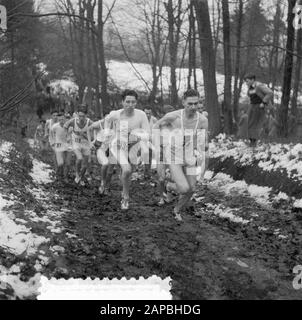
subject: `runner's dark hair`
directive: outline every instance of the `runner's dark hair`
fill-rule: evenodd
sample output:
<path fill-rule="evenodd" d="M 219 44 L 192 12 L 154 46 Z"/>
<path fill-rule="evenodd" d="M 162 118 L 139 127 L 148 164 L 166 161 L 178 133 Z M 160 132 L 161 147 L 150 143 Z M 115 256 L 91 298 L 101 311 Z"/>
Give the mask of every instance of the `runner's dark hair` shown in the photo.
<path fill-rule="evenodd" d="M 184 93 L 183 98 L 185 99 L 189 97 L 198 97 L 200 96 L 198 91 L 194 89 L 189 89 L 185 92 Z"/>
<path fill-rule="evenodd" d="M 121 96 L 122 96 L 122 101 L 124 101 L 127 96 L 133 96 L 137 99 L 135 100 L 138 100 L 138 95 L 136 91 L 127 89 L 125 90 L 124 90 Z"/>
<path fill-rule="evenodd" d="M 79 106 L 78 111 L 79 112 L 83 112 L 81 113 L 87 114 L 88 110 L 87 111 L 88 108 L 86 104 L 83 104 Z"/>
<path fill-rule="evenodd" d="M 255 74 L 247 74 L 244 76 L 244 80 L 250 79 L 251 80 L 256 80 L 256 78 Z"/>
<path fill-rule="evenodd" d="M 55 114 L 53 113 L 58 113 L 58 110 L 54 109 L 51 111 L 51 115 Z"/>

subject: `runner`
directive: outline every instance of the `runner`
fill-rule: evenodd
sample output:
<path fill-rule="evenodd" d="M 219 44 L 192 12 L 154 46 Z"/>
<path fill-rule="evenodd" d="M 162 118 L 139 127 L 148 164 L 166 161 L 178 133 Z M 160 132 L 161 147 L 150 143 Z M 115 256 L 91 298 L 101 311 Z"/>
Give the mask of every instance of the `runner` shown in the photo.
<path fill-rule="evenodd" d="M 171 176 L 176 185 L 179 195 L 179 199 L 174 209 L 175 218 L 179 221 L 182 221 L 181 213 L 188 204 L 195 190 L 197 179 L 197 167 L 201 165 L 202 158 L 196 154 L 198 151 L 199 155 L 205 152 L 202 148 L 206 148 L 206 142 L 202 143 L 202 136 L 206 137 L 205 132 L 208 128 L 208 119 L 201 114 L 197 110 L 199 103 L 199 94 L 196 90 L 190 89 L 184 93 L 183 102 L 184 109 L 179 110 L 169 113 L 157 122 L 153 128 L 153 130 L 157 136 L 160 131 L 154 129 L 159 129 L 164 126 L 170 125 L 174 128 L 172 138 L 169 143 L 169 148 L 166 148 L 165 156 L 170 168 Z"/>
<path fill-rule="evenodd" d="M 56 110 L 52 110 L 51 115 L 51 119 L 49 119 L 46 121 L 45 130 L 45 136 L 44 136 L 47 141 L 48 138 L 49 143 L 49 145 L 52 149 L 54 143 L 51 136 L 50 137 L 50 132 L 51 128 L 54 124 L 58 122 L 58 112 Z"/>
<path fill-rule="evenodd" d="M 114 138 L 111 143 L 111 151 L 117 162 L 120 166 L 122 171 L 121 176 L 121 180 L 123 188 L 122 194 L 121 209 L 124 210 L 129 210 L 129 192 L 132 169 L 131 164 L 134 164 L 134 162 L 129 163 L 128 156 L 131 158 L 133 151 L 132 147 L 136 148 L 140 144 L 143 153 L 148 152 L 147 145 L 150 133 L 148 120 L 146 115 L 143 111 L 136 109 L 138 96 L 136 92 L 132 90 L 125 90 L 122 95 L 122 101 L 123 109 L 111 112 L 106 119 L 105 124 L 105 129 L 109 130 L 113 126 Z"/>
<path fill-rule="evenodd" d="M 153 157 L 153 154 L 151 146 L 151 142 L 150 140 L 149 152 L 143 160 L 144 162 L 144 175 L 146 179 L 150 178 L 150 174 Z M 157 118 L 152 115 L 152 111 L 150 107 L 146 107 L 144 110 L 144 111 L 146 114 L 148 119 L 151 136 L 150 134 L 150 139 L 151 141 L 152 133 L 152 129 L 154 125 L 157 121 Z"/>
<path fill-rule="evenodd" d="M 93 138 L 94 136 L 93 144 L 96 149 L 97 162 L 101 165 L 101 184 L 98 190 L 101 195 L 109 195 L 110 193 L 109 185 L 113 174 L 114 165 L 112 163 L 112 154 L 109 149 L 110 149 L 110 139 L 107 135 L 107 142 L 105 138 L 106 134 L 104 128 L 105 122 L 105 118 L 95 122 L 89 127 L 89 130 L 93 130 Z"/>
<path fill-rule="evenodd" d="M 45 138 L 45 132 L 46 120 L 42 119 L 41 121 L 40 119 L 40 124 L 37 126 L 34 137 L 34 141 L 35 147 L 39 148 L 43 154 L 47 149 L 47 141 Z"/>
<path fill-rule="evenodd" d="M 54 149 L 56 157 L 57 167 L 57 178 L 59 179 L 63 178 L 65 183 L 68 183 L 68 174 L 70 166 L 72 155 L 69 148 L 68 137 L 68 133 L 64 127 L 65 121 L 65 117 L 63 113 L 58 113 L 58 123 L 54 124 L 50 130 L 50 134 L 54 143 Z"/>
<path fill-rule="evenodd" d="M 71 132 L 72 140 L 72 149 L 75 154 L 76 158 L 76 167 L 75 165 L 76 173 L 75 182 L 77 184 L 81 183 L 81 185 L 85 185 L 84 181 L 82 181 L 88 166 L 88 162 L 91 151 L 91 141 L 89 131 L 88 129 L 92 122 L 91 120 L 87 118 L 87 107 L 83 104 L 79 109 L 78 114 L 78 118 L 74 118 L 70 120 L 65 123 L 64 128 Z"/>
<path fill-rule="evenodd" d="M 158 179 L 158 183 L 159 199 L 158 205 L 163 206 L 166 202 L 169 203 L 172 201 L 172 196 L 171 191 L 166 189 L 168 184 L 167 177 L 168 166 L 165 157 L 165 149 L 168 143 L 171 132 L 173 128 L 171 124 L 168 123 L 161 126 L 160 135 L 160 143 L 159 152 L 156 158 L 156 163 Z M 165 105 L 163 108 L 164 114 L 174 111 L 173 107 L 169 105 Z"/>

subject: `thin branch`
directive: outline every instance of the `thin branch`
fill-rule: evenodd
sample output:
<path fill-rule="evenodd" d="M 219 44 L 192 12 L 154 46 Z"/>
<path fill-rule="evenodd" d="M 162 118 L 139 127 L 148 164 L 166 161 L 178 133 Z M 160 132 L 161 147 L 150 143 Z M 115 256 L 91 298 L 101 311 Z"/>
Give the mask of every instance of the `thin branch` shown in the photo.
<path fill-rule="evenodd" d="M 93 20 L 88 19 L 85 17 L 75 14 L 71 14 L 59 12 L 55 13 L 50 13 L 40 14 L 22 13 L 17 13 L 10 15 L 8 15 L 8 19 L 10 19 L 16 16 L 20 16 L 36 18 L 52 16 L 62 16 L 79 18 L 79 19 L 87 21 L 93 24 L 95 24 L 95 21 Z"/>

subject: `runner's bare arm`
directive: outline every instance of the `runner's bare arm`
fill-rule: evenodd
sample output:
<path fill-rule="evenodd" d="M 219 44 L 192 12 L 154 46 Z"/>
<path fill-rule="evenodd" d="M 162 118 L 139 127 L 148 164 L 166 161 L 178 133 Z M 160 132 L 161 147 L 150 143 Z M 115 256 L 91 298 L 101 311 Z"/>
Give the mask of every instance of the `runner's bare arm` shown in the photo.
<path fill-rule="evenodd" d="M 178 117 L 177 113 L 176 112 L 173 112 L 166 114 L 164 117 L 159 120 L 154 124 L 153 129 L 159 129 L 163 126 L 165 125 L 172 124 Z"/>
<path fill-rule="evenodd" d="M 115 112 L 113 111 L 111 112 L 105 117 L 104 122 L 104 129 L 111 129 L 113 127 L 113 123 L 116 118 L 115 116 Z"/>
<path fill-rule="evenodd" d="M 141 127 L 146 133 L 146 140 L 148 140 L 150 136 L 150 128 L 149 124 L 148 119 L 145 113 L 143 113 L 142 116 Z"/>
<path fill-rule="evenodd" d="M 204 117 L 202 122 L 201 123 L 201 128 L 206 130 L 205 133 L 205 154 L 205 172 L 208 168 L 209 162 L 209 142 L 208 119 L 205 117 Z"/>
<path fill-rule="evenodd" d="M 44 136 L 45 138 L 48 137 L 49 133 L 49 123 L 47 122 L 45 126 Z"/>
<path fill-rule="evenodd" d="M 49 135 L 52 141 L 55 141 L 55 132 L 53 128 L 54 127 L 51 127 L 49 133 Z"/>
<path fill-rule="evenodd" d="M 37 127 L 34 135 L 34 141 L 37 141 L 37 134 L 38 136 L 39 127 Z"/>
<path fill-rule="evenodd" d="M 64 124 L 64 127 L 67 131 L 69 128 L 70 127 L 74 125 L 74 120 L 75 122 L 74 118 L 72 119 L 71 119 Z"/>

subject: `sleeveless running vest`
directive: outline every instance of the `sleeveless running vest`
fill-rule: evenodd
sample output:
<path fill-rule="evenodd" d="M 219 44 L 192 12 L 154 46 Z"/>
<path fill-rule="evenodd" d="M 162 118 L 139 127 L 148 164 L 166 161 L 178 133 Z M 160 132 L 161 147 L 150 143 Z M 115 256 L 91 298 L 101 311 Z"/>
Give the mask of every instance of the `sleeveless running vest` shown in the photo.
<path fill-rule="evenodd" d="M 74 122 L 74 128 L 72 136 L 73 144 L 74 148 L 87 148 L 89 147 L 88 134 L 89 119 L 86 119 L 86 123 L 84 127 L 82 128 L 79 127 L 77 123 L 77 119 L 75 117 Z"/>

